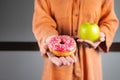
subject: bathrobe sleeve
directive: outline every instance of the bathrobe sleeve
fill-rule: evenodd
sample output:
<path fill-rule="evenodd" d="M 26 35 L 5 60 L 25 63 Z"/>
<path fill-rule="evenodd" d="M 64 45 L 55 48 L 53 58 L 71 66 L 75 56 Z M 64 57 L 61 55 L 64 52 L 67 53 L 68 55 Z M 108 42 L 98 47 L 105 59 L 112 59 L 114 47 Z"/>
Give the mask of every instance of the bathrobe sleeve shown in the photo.
<path fill-rule="evenodd" d="M 118 20 L 115 14 L 114 7 L 114 0 L 103 0 L 104 2 L 103 6 L 102 4 L 101 17 L 99 23 L 100 28 L 101 32 L 104 32 L 106 36 L 106 41 L 101 43 L 99 46 L 99 50 L 100 49 L 105 52 L 108 52 L 112 43 L 112 42 L 114 38 L 114 36 L 118 27 Z"/>
<path fill-rule="evenodd" d="M 51 18 L 50 8 L 48 6 L 47 0 L 35 0 L 34 7 L 33 24 L 32 22 L 33 26 L 32 29 L 33 27 L 33 32 L 38 43 L 40 50 L 40 52 L 43 47 L 43 44 L 44 46 L 46 42 L 45 42 L 48 37 L 54 35 L 58 35 L 58 32 L 56 30 L 56 25 L 55 21 Z M 41 54 L 43 57 L 45 53 L 41 53 Z"/>

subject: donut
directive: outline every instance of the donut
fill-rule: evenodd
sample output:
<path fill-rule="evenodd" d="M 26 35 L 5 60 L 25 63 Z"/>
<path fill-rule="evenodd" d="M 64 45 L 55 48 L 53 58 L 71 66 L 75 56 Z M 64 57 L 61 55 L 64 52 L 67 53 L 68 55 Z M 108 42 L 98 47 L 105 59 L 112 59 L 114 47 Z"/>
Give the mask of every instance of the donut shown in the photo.
<path fill-rule="evenodd" d="M 68 56 L 75 52 L 76 50 L 76 44 L 75 40 L 71 37 L 66 35 L 58 35 L 60 36 L 55 36 L 50 39 L 48 43 L 48 47 L 50 52 L 57 56 Z"/>

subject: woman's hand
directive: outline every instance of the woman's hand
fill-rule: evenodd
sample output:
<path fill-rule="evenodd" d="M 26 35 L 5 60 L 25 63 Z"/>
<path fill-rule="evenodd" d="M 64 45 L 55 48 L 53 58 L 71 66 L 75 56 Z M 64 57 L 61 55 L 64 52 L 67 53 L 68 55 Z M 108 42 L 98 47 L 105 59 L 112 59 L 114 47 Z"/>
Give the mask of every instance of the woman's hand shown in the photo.
<path fill-rule="evenodd" d="M 45 46 L 44 44 L 41 50 L 41 52 L 46 54 L 51 61 L 53 63 L 58 66 L 63 66 L 61 65 L 69 66 L 71 64 L 76 62 L 76 58 L 74 54 L 71 55 L 66 57 L 58 57 L 54 55 L 54 54 L 49 51 L 48 47 L 48 43 L 49 41 L 53 36 L 49 37 L 48 37 L 46 41 L 46 42 Z"/>
<path fill-rule="evenodd" d="M 48 57 L 52 62 L 53 63 L 58 66 L 63 66 L 61 65 L 69 66 L 71 64 L 76 62 L 76 58 L 74 54 L 71 55 L 66 57 L 58 57 L 53 54 L 49 52 L 47 52 Z"/>
<path fill-rule="evenodd" d="M 105 41 L 105 34 L 102 32 L 100 32 L 100 37 L 98 41 L 94 42 L 87 40 L 77 39 L 77 43 L 78 42 L 84 45 L 84 46 L 96 49 L 99 45 L 100 43 Z"/>

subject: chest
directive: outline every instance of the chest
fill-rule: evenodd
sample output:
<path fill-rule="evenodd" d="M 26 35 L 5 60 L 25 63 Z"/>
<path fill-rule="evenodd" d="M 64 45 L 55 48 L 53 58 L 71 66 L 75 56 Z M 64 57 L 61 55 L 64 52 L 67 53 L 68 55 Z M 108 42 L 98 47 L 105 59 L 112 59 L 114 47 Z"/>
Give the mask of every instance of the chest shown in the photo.
<path fill-rule="evenodd" d="M 73 17 L 71 16 L 75 14 L 74 13 L 79 15 L 83 17 L 84 18 L 91 18 L 91 17 L 95 18 L 95 17 L 99 18 L 101 12 L 102 4 L 103 3 L 102 0 L 50 0 L 49 4 L 50 2 L 51 11 L 52 15 L 56 18 L 64 18 Z"/>

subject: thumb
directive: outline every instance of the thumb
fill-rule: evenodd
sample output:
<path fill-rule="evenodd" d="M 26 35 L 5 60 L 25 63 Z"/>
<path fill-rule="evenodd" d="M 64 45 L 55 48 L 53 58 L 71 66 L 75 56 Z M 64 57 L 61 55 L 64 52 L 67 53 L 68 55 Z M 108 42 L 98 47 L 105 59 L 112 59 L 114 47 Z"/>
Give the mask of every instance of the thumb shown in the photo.
<path fill-rule="evenodd" d="M 100 41 L 103 42 L 105 41 L 105 34 L 102 32 L 100 32 Z"/>
<path fill-rule="evenodd" d="M 46 43 L 41 47 L 40 51 L 45 54 L 47 53 L 48 49 L 48 45 Z"/>

